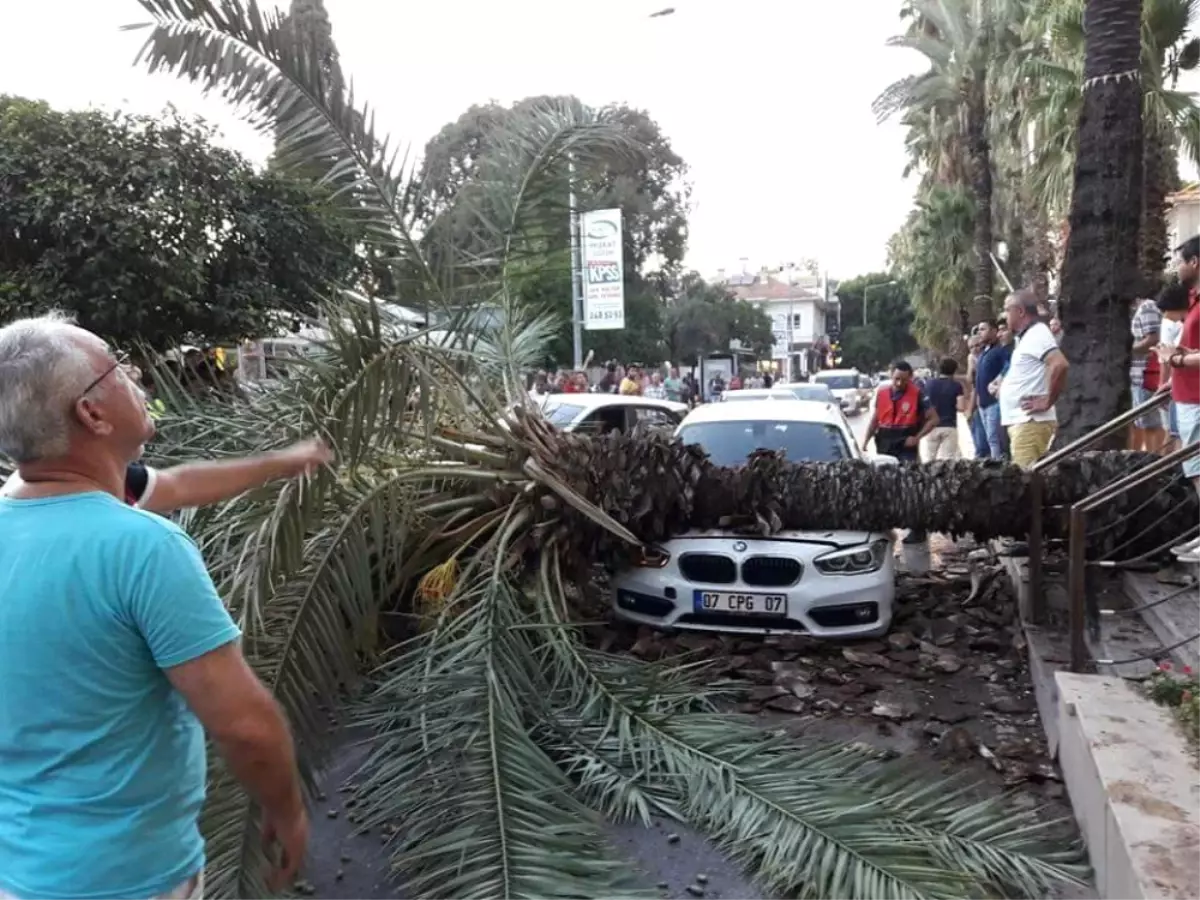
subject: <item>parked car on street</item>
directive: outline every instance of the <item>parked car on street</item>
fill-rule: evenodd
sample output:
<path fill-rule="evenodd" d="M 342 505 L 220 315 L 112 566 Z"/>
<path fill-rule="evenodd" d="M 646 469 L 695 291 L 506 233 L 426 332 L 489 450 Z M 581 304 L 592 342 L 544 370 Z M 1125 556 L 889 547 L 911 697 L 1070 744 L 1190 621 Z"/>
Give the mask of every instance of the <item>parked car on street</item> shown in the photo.
<path fill-rule="evenodd" d="M 793 394 L 785 390 L 773 388 L 745 388 L 747 389 L 727 390 L 722 394 L 721 402 L 734 402 L 771 399 L 795 399 Z"/>
<path fill-rule="evenodd" d="M 630 432 L 636 427 L 663 428 L 674 431 L 689 410 L 686 404 L 631 395 L 576 393 L 529 395 L 551 424 L 565 431 L 579 431 L 584 433 L 603 434 L 612 431 Z"/>
<path fill-rule="evenodd" d="M 839 405 L 839 401 L 828 385 L 820 383 L 793 383 L 777 385 L 775 389 L 790 392 L 797 400 L 808 400 Z"/>
<path fill-rule="evenodd" d="M 892 540 L 889 534 L 830 530 L 786 531 L 765 538 L 718 530 L 686 532 L 647 552 L 638 564 L 614 573 L 611 580 L 611 601 L 616 617 L 657 628 L 766 634 L 800 631 L 827 638 L 853 638 L 882 635 L 891 625 L 895 586 Z M 790 461 L 829 461 L 864 458 L 877 465 L 896 464 L 894 457 L 864 457 L 845 417 L 837 408 L 821 402 L 771 399 L 760 402 L 725 402 L 703 406 L 689 413 L 675 433 L 683 442 L 700 445 L 717 465 L 742 466 L 750 453 L 759 448 L 783 451 Z"/>
<path fill-rule="evenodd" d="M 854 415 L 869 406 L 869 383 L 865 391 L 862 377 L 857 369 L 831 369 L 817 372 L 812 379 L 813 384 L 824 385 L 830 389 L 847 415 Z"/>

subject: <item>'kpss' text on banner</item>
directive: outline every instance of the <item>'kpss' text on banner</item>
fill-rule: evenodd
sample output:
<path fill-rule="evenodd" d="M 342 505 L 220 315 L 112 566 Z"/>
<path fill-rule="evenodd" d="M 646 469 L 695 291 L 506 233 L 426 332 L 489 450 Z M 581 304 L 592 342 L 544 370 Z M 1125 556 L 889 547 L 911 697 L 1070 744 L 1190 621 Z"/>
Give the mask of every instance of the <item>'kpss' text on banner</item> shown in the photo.
<path fill-rule="evenodd" d="M 625 328 L 622 222 L 619 208 L 584 212 L 580 218 L 580 238 L 582 247 L 584 328 L 588 330 L 616 330 Z"/>

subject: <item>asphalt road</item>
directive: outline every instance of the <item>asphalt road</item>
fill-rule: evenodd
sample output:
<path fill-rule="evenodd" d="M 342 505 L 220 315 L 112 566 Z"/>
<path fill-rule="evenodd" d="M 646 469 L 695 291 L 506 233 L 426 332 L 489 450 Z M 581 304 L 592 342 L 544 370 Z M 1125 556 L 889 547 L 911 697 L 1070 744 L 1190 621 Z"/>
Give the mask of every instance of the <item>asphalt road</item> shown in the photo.
<path fill-rule="evenodd" d="M 348 781 L 352 780 L 368 754 L 368 747 L 348 735 L 322 785 L 325 798 L 320 807 L 313 810 L 308 860 L 303 877 L 317 898 L 339 898 L 406 898 L 402 883 L 392 878 L 386 838 L 377 833 L 359 833 L 343 805 L 349 795 L 338 791 Z M 751 883 L 730 860 L 692 830 L 670 821 L 657 821 L 650 829 L 635 825 L 610 825 L 610 840 L 615 850 L 628 859 L 641 885 L 661 897 L 696 900 L 697 895 L 687 889 L 700 890 L 703 898 L 738 898 L 742 900 L 768 900 L 768 896 Z"/>
<path fill-rule="evenodd" d="M 358 834 L 342 806 L 348 795 L 337 790 L 354 777 L 367 753 L 361 745 L 348 744 L 325 780 L 326 803 L 313 811 L 312 830 L 305 876 L 312 895 L 323 900 L 394 900 L 408 898 L 401 885 L 391 877 L 386 842 L 379 834 Z M 689 888 L 702 890 L 702 896 L 716 900 L 771 900 L 751 883 L 727 857 L 694 832 L 673 822 L 655 822 L 654 827 L 614 826 L 611 830 L 613 846 L 630 860 L 636 880 L 648 888 L 654 888 L 664 900 L 697 900 Z M 1067 887 L 1044 900 L 1098 900 L 1098 895 L 1090 888 Z M 829 733 L 830 740 L 866 740 L 877 745 L 891 743 L 875 731 L 856 734 Z"/>

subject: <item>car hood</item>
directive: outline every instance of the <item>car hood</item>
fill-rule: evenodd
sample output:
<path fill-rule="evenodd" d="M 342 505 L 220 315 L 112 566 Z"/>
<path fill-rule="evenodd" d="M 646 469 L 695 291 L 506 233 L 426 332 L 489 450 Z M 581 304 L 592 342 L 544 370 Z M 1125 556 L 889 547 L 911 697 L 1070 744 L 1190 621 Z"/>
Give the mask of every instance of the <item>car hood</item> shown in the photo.
<path fill-rule="evenodd" d="M 751 545 L 759 540 L 819 544 L 837 547 L 847 547 L 864 544 L 879 535 L 864 531 L 818 530 L 786 530 L 764 537 L 737 533 L 732 531 L 719 529 L 695 529 L 675 536 L 663 543 L 667 545 L 690 541 L 714 539 L 741 540 Z"/>

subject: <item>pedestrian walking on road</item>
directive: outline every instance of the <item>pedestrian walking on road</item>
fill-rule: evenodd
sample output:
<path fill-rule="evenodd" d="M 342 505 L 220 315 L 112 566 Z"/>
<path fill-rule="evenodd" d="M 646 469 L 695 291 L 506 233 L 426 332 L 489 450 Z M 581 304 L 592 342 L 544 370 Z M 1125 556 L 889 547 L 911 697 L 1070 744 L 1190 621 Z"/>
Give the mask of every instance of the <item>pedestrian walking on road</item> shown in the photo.
<path fill-rule="evenodd" d="M 938 365 L 939 376 L 930 380 L 925 388 L 925 395 L 938 417 L 938 424 L 926 437 L 921 445 L 924 461 L 955 459 L 960 458 L 958 416 L 965 408 L 965 391 L 963 385 L 956 379 L 957 363 L 953 358 L 945 358 Z"/>

